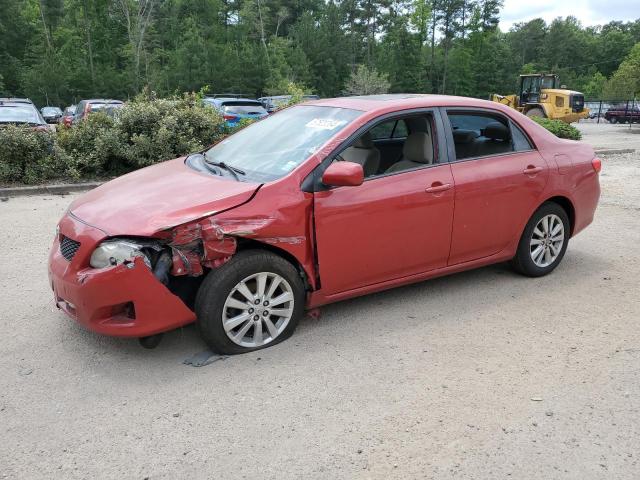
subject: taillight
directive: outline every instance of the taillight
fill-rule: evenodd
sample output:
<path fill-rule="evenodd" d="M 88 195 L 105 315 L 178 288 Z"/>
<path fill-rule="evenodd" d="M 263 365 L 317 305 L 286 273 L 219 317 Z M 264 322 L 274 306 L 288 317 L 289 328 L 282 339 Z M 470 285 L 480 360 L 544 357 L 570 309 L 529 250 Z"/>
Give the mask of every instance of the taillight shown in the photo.
<path fill-rule="evenodd" d="M 224 115 L 223 116 L 224 120 L 236 120 L 238 117 L 235 115 L 230 115 L 226 114 Z"/>
<path fill-rule="evenodd" d="M 592 159 L 592 166 L 596 173 L 598 173 L 601 171 L 602 165 L 602 160 L 596 157 Z"/>

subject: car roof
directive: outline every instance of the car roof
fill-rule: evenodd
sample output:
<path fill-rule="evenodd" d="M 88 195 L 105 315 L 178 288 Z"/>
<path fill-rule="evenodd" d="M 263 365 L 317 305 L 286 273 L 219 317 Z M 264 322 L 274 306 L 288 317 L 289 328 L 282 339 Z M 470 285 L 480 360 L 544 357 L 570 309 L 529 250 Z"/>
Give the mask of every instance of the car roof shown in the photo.
<path fill-rule="evenodd" d="M 233 101 L 234 102 L 253 102 L 260 103 L 259 101 L 255 99 L 236 97 L 218 97 L 214 100 L 221 103 L 229 102 Z"/>
<path fill-rule="evenodd" d="M 9 107 L 33 107 L 36 111 L 37 109 L 34 104 L 28 102 L 24 102 L 6 101 L 0 100 L 0 106 Z"/>
<path fill-rule="evenodd" d="M 383 94 L 379 95 L 374 95 L 341 97 L 306 101 L 305 105 L 327 106 L 358 110 L 366 112 L 381 110 L 388 111 L 400 110 L 416 108 L 424 108 L 445 106 L 448 107 L 465 107 L 490 108 L 506 112 L 512 109 L 496 102 L 465 97 L 429 94 Z"/>
<path fill-rule="evenodd" d="M 122 101 L 113 99 L 84 99 L 86 100 L 81 100 L 81 102 L 92 103 L 123 103 Z"/>
<path fill-rule="evenodd" d="M 4 97 L 0 98 L 0 103 L 4 103 L 25 104 L 29 104 L 33 105 L 33 103 L 30 99 L 26 98 L 17 98 L 7 97 Z"/>

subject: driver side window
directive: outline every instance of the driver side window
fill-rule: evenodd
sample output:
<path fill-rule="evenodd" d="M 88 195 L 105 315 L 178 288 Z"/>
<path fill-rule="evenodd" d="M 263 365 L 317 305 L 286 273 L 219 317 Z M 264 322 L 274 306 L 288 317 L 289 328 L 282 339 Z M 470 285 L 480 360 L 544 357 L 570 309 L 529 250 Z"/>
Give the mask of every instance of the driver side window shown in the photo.
<path fill-rule="evenodd" d="M 348 146 L 340 152 L 338 159 L 360 164 L 363 168 L 365 179 L 422 167 L 432 164 L 436 162 L 433 119 L 430 113 L 403 118 L 398 118 L 384 121 L 375 125 L 356 139 Z"/>

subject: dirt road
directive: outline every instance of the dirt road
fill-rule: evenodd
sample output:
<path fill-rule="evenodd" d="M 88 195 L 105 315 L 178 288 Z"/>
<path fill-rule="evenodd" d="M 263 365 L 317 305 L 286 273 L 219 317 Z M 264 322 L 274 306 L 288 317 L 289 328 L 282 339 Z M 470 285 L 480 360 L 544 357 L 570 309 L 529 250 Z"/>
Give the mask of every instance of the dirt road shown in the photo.
<path fill-rule="evenodd" d="M 72 197 L 19 197 L 0 203 L 2 261 L 0 271 L 0 474 L 3 478 L 30 479 L 116 478 L 121 479 L 311 478 L 324 479 L 410 478 L 503 479 L 638 479 L 640 473 L 640 153 L 605 157 L 602 177 L 603 197 L 594 225 L 571 241 L 563 264 L 550 277 L 526 280 L 502 264 L 325 307 L 319 320 L 305 318 L 293 338 L 273 348 L 195 368 L 181 362 L 206 348 L 191 327 L 169 334 L 155 351 L 142 350 L 135 341 L 106 338 L 85 331 L 54 308 L 46 274 L 46 259 L 56 223 Z M 587 132 L 586 141 L 600 141 Z M 640 137 L 633 144 L 640 150 Z"/>

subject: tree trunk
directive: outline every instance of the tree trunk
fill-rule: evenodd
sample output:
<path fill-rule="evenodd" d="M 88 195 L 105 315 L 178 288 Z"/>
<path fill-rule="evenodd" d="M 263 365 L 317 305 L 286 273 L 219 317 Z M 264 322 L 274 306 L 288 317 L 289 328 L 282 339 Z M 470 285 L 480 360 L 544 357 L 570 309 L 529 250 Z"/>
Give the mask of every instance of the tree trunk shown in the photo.
<path fill-rule="evenodd" d="M 52 41 L 51 39 L 49 30 L 46 23 L 44 12 L 44 7 L 43 0 L 39 0 L 39 7 L 41 19 L 43 25 L 43 29 L 47 46 L 48 51 L 51 52 L 52 50 Z"/>
<path fill-rule="evenodd" d="M 95 89 L 95 72 L 93 58 L 93 48 L 92 43 L 91 30 L 89 22 L 87 0 L 83 0 L 83 15 L 84 19 L 87 42 L 88 55 L 92 88 Z"/>

